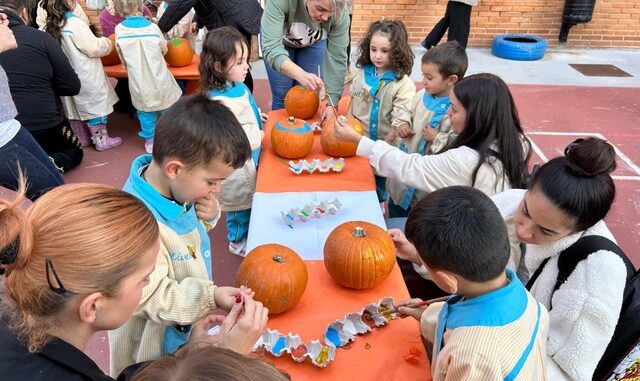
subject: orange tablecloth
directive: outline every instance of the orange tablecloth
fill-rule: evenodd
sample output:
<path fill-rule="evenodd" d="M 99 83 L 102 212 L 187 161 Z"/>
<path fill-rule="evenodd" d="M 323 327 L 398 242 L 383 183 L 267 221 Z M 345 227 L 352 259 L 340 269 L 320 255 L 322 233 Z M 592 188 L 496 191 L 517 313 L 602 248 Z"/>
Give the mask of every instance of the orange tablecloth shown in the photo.
<path fill-rule="evenodd" d="M 357 156 L 345 158 L 346 165 L 341 173 L 332 172 L 321 174 L 316 173 L 296 175 L 289 170 L 287 166 L 273 150 L 271 143 L 270 133 L 271 129 L 277 121 L 288 118 L 285 110 L 277 110 L 269 113 L 269 120 L 265 129 L 265 136 L 263 140 L 256 187 L 257 192 L 275 193 L 284 192 L 327 191 L 356 191 L 375 190 L 375 184 L 373 174 L 367 159 Z M 315 133 L 313 149 L 304 159 L 309 160 L 319 158 L 324 161 L 330 157 L 322 151 L 320 143 L 320 135 Z"/>
<path fill-rule="evenodd" d="M 189 65 L 182 67 L 169 67 L 169 69 L 173 75 L 175 79 L 190 80 L 199 80 L 200 78 L 198 67 L 200 61 L 199 56 L 195 55 L 192 61 Z M 122 64 L 116 64 L 118 65 L 104 66 L 105 73 L 110 77 L 119 78 L 127 78 L 127 73 L 125 69 Z"/>
<path fill-rule="evenodd" d="M 355 341 L 336 350 L 336 359 L 325 368 L 315 367 L 309 359 L 301 363 L 295 363 L 287 353 L 278 358 L 265 354 L 265 360 L 288 372 L 294 380 L 309 380 L 356 381 L 360 380 L 393 381 L 431 381 L 430 368 L 420 336 L 418 322 L 411 318 L 392 320 L 386 325 L 364 335 L 357 335 Z M 306 261 L 309 274 L 307 288 L 299 303 L 292 309 L 280 315 L 270 317 L 268 328 L 276 329 L 283 334 L 290 332 L 299 334 L 305 343 L 315 339 L 324 340 L 324 333 L 330 323 L 343 318 L 346 313 L 359 311 L 367 304 L 376 303 L 385 296 L 391 296 L 397 301 L 408 299 L 409 295 L 397 265 L 387 280 L 373 290 L 356 290 L 343 287 L 335 283 L 325 269 L 323 261 Z M 275 121 L 286 118 L 284 109 L 270 112 L 262 147 L 256 192 L 271 193 L 325 191 L 375 191 L 375 185 L 372 171 L 366 159 L 357 157 L 347 158 L 345 169 L 340 173 L 293 175 L 283 163 L 279 162 L 271 147 L 269 132 Z M 316 135 L 313 149 L 307 158 L 327 158 L 320 147 L 319 135 Z M 410 356 L 412 352 L 418 355 Z"/>

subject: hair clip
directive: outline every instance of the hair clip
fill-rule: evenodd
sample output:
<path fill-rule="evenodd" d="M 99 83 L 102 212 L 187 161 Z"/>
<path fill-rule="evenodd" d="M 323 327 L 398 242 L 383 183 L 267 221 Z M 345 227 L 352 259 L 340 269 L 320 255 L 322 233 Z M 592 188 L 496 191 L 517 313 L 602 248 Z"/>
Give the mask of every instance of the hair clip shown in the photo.
<path fill-rule="evenodd" d="M 45 258 L 45 268 L 46 278 L 50 288 L 54 293 L 59 294 L 64 294 L 66 291 L 54 267 L 50 258 Z M 55 288 L 50 279 L 49 271 L 50 273 L 50 270 L 53 275 L 57 284 L 60 286 Z"/>
<path fill-rule="evenodd" d="M 584 138 L 578 138 L 571 143 L 567 145 L 564 151 L 564 155 L 567 156 L 571 151 L 574 148 L 579 144 L 585 140 Z"/>

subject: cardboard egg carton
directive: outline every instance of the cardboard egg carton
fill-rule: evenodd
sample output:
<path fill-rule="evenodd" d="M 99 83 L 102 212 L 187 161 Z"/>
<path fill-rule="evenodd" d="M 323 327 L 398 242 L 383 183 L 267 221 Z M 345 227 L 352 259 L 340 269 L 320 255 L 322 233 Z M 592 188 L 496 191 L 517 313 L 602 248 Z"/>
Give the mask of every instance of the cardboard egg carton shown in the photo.
<path fill-rule="evenodd" d="M 327 214 L 336 214 L 341 209 L 342 205 L 340 201 L 337 198 L 330 202 L 323 201 L 307 204 L 302 209 L 298 208 L 293 208 L 286 213 L 282 211 L 280 213 L 281 217 L 285 224 L 292 228 L 293 223 L 300 221 L 305 222 L 312 217 L 319 218 Z"/>
<path fill-rule="evenodd" d="M 303 172 L 312 173 L 317 171 L 321 173 L 326 173 L 331 171 L 336 172 L 341 172 L 345 166 L 345 162 L 344 158 L 334 159 L 336 158 L 332 158 L 322 161 L 319 159 L 312 159 L 310 162 L 306 160 L 300 160 L 296 162 L 292 161 L 288 162 L 289 166 L 289 170 L 298 175 L 302 174 Z"/>

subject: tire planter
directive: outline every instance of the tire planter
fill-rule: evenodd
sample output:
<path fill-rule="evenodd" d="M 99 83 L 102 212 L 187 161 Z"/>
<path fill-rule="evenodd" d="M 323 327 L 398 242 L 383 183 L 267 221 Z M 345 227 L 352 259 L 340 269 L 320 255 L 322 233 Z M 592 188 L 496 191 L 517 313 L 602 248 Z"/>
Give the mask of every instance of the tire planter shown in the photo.
<path fill-rule="evenodd" d="M 535 35 L 519 34 L 503 34 L 494 37 L 492 45 L 492 54 L 498 57 L 512 60 L 529 61 L 541 59 L 545 54 L 548 44 L 546 40 L 541 37 Z"/>

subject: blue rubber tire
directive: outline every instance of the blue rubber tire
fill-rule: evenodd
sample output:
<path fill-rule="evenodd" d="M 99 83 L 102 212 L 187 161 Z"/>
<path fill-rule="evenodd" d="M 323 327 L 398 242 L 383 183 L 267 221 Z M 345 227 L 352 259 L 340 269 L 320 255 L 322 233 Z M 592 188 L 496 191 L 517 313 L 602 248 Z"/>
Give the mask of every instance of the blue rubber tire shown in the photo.
<path fill-rule="evenodd" d="M 541 59 L 544 55 L 548 45 L 547 40 L 535 35 L 519 34 L 503 34 L 494 36 L 492 47 L 492 54 L 498 57 L 512 60 L 531 61 Z"/>

